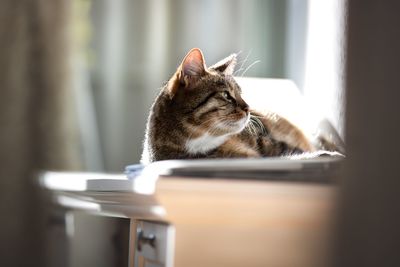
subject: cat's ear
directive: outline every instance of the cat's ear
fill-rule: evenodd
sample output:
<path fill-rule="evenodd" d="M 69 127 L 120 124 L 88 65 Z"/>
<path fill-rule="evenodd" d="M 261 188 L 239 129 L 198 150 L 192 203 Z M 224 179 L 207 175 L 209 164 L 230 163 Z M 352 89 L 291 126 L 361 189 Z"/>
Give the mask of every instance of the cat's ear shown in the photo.
<path fill-rule="evenodd" d="M 193 88 L 192 85 L 199 79 L 207 73 L 206 69 L 207 69 L 203 55 L 200 49 L 196 48 L 192 48 L 188 53 L 183 60 L 177 71 L 174 75 L 170 80 L 167 87 L 171 98 L 175 95 L 180 88 L 189 89 L 189 90 Z"/>
<path fill-rule="evenodd" d="M 235 54 L 231 54 L 231 55 L 222 60 L 210 67 L 210 69 L 213 69 L 219 72 L 223 73 L 227 75 L 232 75 L 234 71 L 234 69 L 237 63 L 237 55 Z"/>
<path fill-rule="evenodd" d="M 176 73 L 174 75 L 169 81 L 167 87 L 169 94 L 171 98 L 175 95 L 180 88 L 188 90 L 192 89 L 197 80 L 207 73 L 207 69 L 203 55 L 200 49 L 196 48 L 192 48 L 188 53 L 183 60 L 181 64 L 178 68 Z"/>
<path fill-rule="evenodd" d="M 202 53 L 200 49 L 196 48 L 192 48 L 187 54 L 182 62 L 180 69 L 181 70 L 180 75 L 181 82 L 187 86 L 185 87 L 190 87 L 190 84 L 194 82 L 201 77 L 206 73 L 206 67 L 204 58 Z"/>

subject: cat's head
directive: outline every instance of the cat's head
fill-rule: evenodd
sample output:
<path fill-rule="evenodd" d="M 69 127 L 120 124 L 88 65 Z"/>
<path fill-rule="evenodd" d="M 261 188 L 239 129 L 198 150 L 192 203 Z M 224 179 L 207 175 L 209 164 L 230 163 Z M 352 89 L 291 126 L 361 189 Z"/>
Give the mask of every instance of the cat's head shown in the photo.
<path fill-rule="evenodd" d="M 247 104 L 241 97 L 241 89 L 232 77 L 236 61 L 236 55 L 234 54 L 207 68 L 201 49 L 193 48 L 185 57 L 175 73 L 168 83 L 164 90 L 166 95 L 170 100 L 170 107 L 172 108 L 174 116 L 181 116 L 184 127 L 192 131 L 191 136 L 194 137 L 204 135 L 205 133 L 211 136 L 221 136 L 238 133 L 243 130 L 249 119 L 249 108 Z"/>

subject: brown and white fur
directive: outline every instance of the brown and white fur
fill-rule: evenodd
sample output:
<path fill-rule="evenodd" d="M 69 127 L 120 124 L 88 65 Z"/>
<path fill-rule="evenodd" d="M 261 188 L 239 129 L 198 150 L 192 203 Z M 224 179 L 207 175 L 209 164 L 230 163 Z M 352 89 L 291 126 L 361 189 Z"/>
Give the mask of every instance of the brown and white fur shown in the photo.
<path fill-rule="evenodd" d="M 316 151 L 314 147 L 300 130 L 284 118 L 274 113 L 262 114 L 252 110 L 241 96 L 241 89 L 232 76 L 236 62 L 236 55 L 229 56 L 211 67 L 207 67 L 202 52 L 196 48 L 188 53 L 175 73 L 161 91 L 152 106 L 147 124 L 142 157 L 142 164 L 161 160 L 174 159 L 253 157 L 287 156 Z"/>

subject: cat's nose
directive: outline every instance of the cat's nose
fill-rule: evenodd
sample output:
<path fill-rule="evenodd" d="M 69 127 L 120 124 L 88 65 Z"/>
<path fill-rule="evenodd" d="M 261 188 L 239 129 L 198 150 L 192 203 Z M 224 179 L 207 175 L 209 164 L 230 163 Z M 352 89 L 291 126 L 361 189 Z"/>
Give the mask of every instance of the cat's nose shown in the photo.
<path fill-rule="evenodd" d="M 247 113 L 249 113 L 249 105 L 240 97 L 238 97 L 237 100 L 237 106 L 241 109 Z"/>
<path fill-rule="evenodd" d="M 246 104 L 245 103 L 242 107 L 243 111 L 245 111 L 247 114 L 249 111 L 249 106 Z"/>

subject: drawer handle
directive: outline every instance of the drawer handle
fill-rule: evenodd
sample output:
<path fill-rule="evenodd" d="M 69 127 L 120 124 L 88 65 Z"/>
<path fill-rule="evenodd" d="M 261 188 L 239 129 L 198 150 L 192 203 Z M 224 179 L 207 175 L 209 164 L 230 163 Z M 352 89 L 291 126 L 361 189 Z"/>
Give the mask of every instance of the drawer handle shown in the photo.
<path fill-rule="evenodd" d="M 140 230 L 138 233 L 138 240 L 137 247 L 138 251 L 142 251 L 142 249 L 143 245 L 147 244 L 151 246 L 153 248 L 155 248 L 156 242 L 156 237 L 154 234 L 144 235 L 143 231 Z"/>

